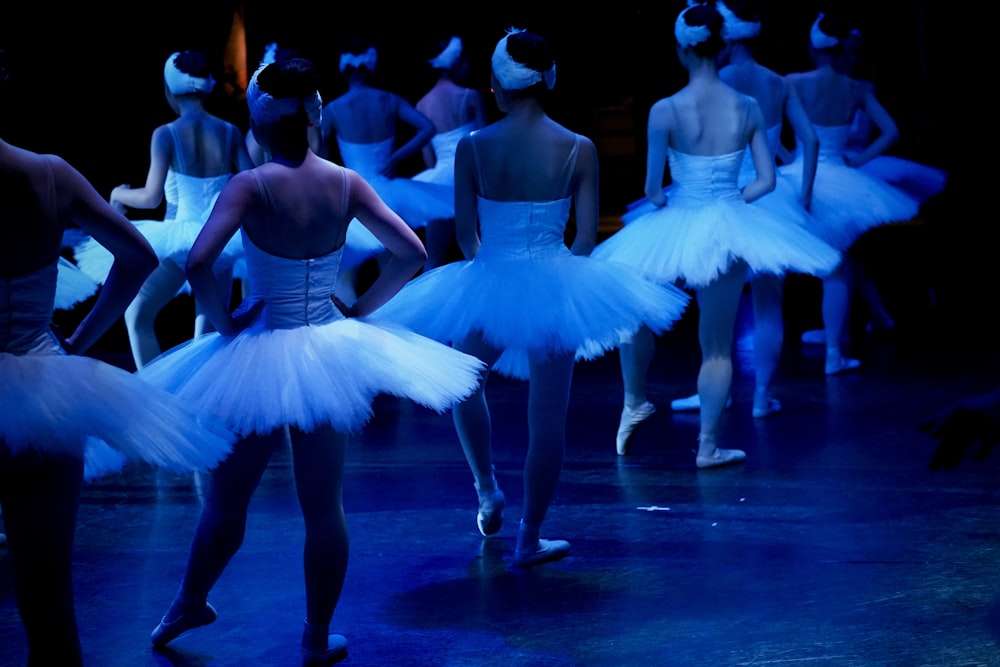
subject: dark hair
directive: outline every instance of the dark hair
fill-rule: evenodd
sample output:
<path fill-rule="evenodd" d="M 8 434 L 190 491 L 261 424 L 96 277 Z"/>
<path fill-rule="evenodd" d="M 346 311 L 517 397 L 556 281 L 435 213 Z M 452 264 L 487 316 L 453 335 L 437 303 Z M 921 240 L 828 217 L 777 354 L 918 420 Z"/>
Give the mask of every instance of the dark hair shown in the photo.
<path fill-rule="evenodd" d="M 819 29 L 825 34 L 838 40 L 838 44 L 830 50 L 837 51 L 842 51 L 844 43 L 850 35 L 853 25 L 847 19 L 842 16 L 833 14 L 823 14 L 819 20 Z"/>
<path fill-rule="evenodd" d="M 266 66 L 257 76 L 257 84 L 260 89 L 275 98 L 303 98 L 316 92 L 321 85 L 319 69 L 309 60 L 299 57 L 292 57 L 282 60 L 278 60 Z"/>
<path fill-rule="evenodd" d="M 706 4 L 698 4 L 690 7 L 683 13 L 683 20 L 688 26 L 695 27 L 703 26 L 709 29 L 710 34 L 708 38 L 697 44 L 688 47 L 697 55 L 704 58 L 714 58 L 726 47 L 722 36 L 723 18 L 714 5 Z"/>
<path fill-rule="evenodd" d="M 211 74 L 207 57 L 201 52 L 189 50 L 179 51 L 179 53 L 174 59 L 174 65 L 180 71 L 194 77 L 201 78 L 208 78 Z"/>
<path fill-rule="evenodd" d="M 555 63 L 551 48 L 546 40 L 537 34 L 526 30 L 508 35 L 506 49 L 512 60 L 540 73 L 544 73 L 550 70 Z M 547 83 L 543 80 L 529 86 L 520 92 L 528 92 L 537 95 L 548 91 Z"/>

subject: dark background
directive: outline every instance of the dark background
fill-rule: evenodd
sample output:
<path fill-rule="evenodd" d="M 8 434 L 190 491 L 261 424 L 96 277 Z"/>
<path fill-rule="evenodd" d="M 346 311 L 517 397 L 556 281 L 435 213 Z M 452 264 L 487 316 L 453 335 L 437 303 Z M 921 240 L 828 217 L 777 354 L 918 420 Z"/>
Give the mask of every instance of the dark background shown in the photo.
<path fill-rule="evenodd" d="M 162 65 L 172 51 L 197 48 L 211 57 L 222 77 L 223 52 L 236 7 L 242 5 L 246 32 L 248 65 L 251 71 L 270 41 L 298 50 L 319 65 L 325 76 L 323 97 L 330 100 L 345 89 L 336 67 L 348 35 L 365 32 L 377 39 L 380 83 L 415 102 L 433 81 L 425 56 L 428 43 L 453 33 L 462 36 L 475 68 L 470 84 L 488 93 L 489 54 L 507 26 L 526 27 L 548 38 L 557 56 L 558 81 L 548 107 L 554 119 L 599 141 L 608 131 L 609 108 L 619 123 L 614 132 L 631 135 L 633 154 L 602 157 L 602 211 L 610 217 L 620 213 L 624 204 L 643 194 L 645 116 L 652 102 L 678 89 L 686 80 L 673 52 L 673 22 L 683 2 L 620 2 L 569 6 L 535 2 L 406 4 L 382 2 L 349 3 L 176 0 L 168 3 L 19 4 L 5 8 L 0 27 L 0 47 L 6 48 L 11 71 L 10 94 L 0 114 L 0 137 L 35 151 L 60 153 L 86 174 L 103 194 L 119 183 L 142 184 L 148 167 L 150 134 L 155 127 L 175 117 L 163 98 Z M 758 59 L 781 74 L 810 68 L 806 46 L 810 26 L 819 11 L 827 8 L 853 16 L 866 37 L 865 75 L 876 83 L 879 97 L 900 126 L 902 137 L 892 153 L 947 169 L 950 179 L 947 192 L 925 208 L 922 247 L 879 248 L 882 262 L 927 262 L 945 304 L 962 313 L 991 311 L 997 282 L 992 235 L 994 212 L 986 207 L 994 171 L 980 164 L 991 157 L 997 123 L 986 111 L 995 78 L 995 64 L 983 55 L 994 36 L 986 33 L 989 17 L 969 5 L 928 0 L 818 2 L 778 0 L 763 3 L 765 50 Z M 218 88 L 208 102 L 214 112 L 246 128 L 246 104 Z"/>

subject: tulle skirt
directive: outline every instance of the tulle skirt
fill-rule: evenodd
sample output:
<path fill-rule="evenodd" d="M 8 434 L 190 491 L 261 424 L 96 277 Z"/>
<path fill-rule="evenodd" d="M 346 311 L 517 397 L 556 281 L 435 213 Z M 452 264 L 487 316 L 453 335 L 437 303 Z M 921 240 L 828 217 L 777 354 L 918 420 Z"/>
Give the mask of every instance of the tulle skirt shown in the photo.
<path fill-rule="evenodd" d="M 90 276 L 85 273 L 76 265 L 64 258 L 60 258 L 58 262 L 58 272 L 54 308 L 58 310 L 70 310 L 77 304 L 93 296 L 99 288 L 99 283 Z"/>
<path fill-rule="evenodd" d="M 860 167 L 863 172 L 880 179 L 897 188 L 901 189 L 912 197 L 923 203 L 941 193 L 947 184 L 947 172 L 941 169 L 891 155 L 879 155 Z"/>
<path fill-rule="evenodd" d="M 441 413 L 476 389 L 482 364 L 479 360 L 397 326 L 371 324 L 362 319 L 341 319 L 324 324 L 291 328 L 268 328 L 259 322 L 232 337 L 210 332 L 169 350 L 138 371 L 139 377 L 188 401 L 196 401 L 239 435 L 265 434 L 288 424 L 308 432 L 328 423 L 341 432 L 357 432 L 372 416 L 372 400 L 381 393 L 408 399 Z"/>
<path fill-rule="evenodd" d="M 752 272 L 782 275 L 791 272 L 823 276 L 834 270 L 841 260 L 840 253 L 809 230 L 800 208 L 790 203 L 791 190 L 777 197 L 772 193 L 749 205 L 741 200 L 709 200 L 692 204 L 671 203 L 668 190 L 668 204 L 658 209 L 647 201 L 634 208 L 627 224 L 598 246 L 592 256 L 626 264 L 645 276 L 666 283 L 679 283 L 692 288 L 702 287 L 713 281 L 735 261 L 744 260 Z"/>
<path fill-rule="evenodd" d="M 643 280 L 625 267 L 587 257 L 575 256 L 567 252 L 535 259 L 479 259 L 455 262 L 431 270 L 410 281 L 393 299 L 374 314 L 372 318 L 393 321 L 444 343 L 454 343 L 478 332 L 488 344 L 503 352 L 494 369 L 512 378 L 528 379 L 529 354 L 574 354 L 578 360 L 593 359 L 618 346 L 645 324 L 658 333 L 668 330 L 683 313 L 690 297 L 680 289 Z"/>
<path fill-rule="evenodd" d="M 177 472 L 211 469 L 230 453 L 235 435 L 219 423 L 195 412 L 194 405 L 153 387 L 125 370 L 89 357 L 59 354 L 0 354 L 0 447 L 4 447 L 14 456 L 32 450 L 44 454 L 61 454 L 84 458 L 86 479 L 118 471 L 129 461 L 140 461 Z"/>
<path fill-rule="evenodd" d="M 860 169 L 829 161 L 821 161 L 817 166 L 810 211 L 815 223 L 812 231 L 839 250 L 845 251 L 866 231 L 876 226 L 889 223 L 907 221 L 916 216 L 919 210 L 919 203 L 917 199 Z M 801 163 L 794 162 L 778 168 L 780 172 L 797 190 L 801 185 Z"/>

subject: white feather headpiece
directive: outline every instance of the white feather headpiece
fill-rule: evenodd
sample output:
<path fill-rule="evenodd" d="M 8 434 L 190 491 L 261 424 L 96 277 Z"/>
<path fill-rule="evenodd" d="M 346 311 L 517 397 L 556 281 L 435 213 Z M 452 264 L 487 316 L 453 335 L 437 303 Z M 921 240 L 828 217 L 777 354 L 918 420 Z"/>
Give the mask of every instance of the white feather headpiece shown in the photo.
<path fill-rule="evenodd" d="M 210 93 L 214 87 L 215 81 L 211 76 L 205 77 L 195 77 L 179 70 L 174 61 L 181 52 L 174 52 L 167 60 L 164 67 L 164 80 L 169 91 L 175 95 L 182 95 L 196 93 Z"/>
<path fill-rule="evenodd" d="M 513 60 L 507 50 L 507 41 L 510 35 L 524 32 L 524 29 L 509 28 L 506 35 L 496 45 L 491 61 L 493 73 L 501 87 L 507 90 L 522 90 L 543 80 L 547 88 L 552 89 L 555 84 L 556 76 L 556 67 L 554 62 L 550 69 L 544 72 L 540 72 Z"/>

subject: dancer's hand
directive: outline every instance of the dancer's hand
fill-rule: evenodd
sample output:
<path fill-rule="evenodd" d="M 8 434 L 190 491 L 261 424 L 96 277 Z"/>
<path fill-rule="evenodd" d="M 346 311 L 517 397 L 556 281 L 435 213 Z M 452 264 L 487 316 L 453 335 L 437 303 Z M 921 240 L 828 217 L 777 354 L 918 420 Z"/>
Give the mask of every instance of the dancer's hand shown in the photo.
<path fill-rule="evenodd" d="M 921 428 L 939 442 L 938 446 L 931 458 L 929 466 L 931 470 L 954 469 L 967 454 L 974 449 L 973 460 L 978 461 L 985 460 L 1000 439 L 1000 389 L 957 401 L 935 416 L 921 424 Z"/>
<path fill-rule="evenodd" d="M 336 308 L 340 311 L 345 318 L 348 318 L 352 316 L 352 309 L 345 303 L 339 298 L 335 295 L 331 295 L 331 300 L 334 304 Z"/>
<path fill-rule="evenodd" d="M 260 300 L 255 300 L 247 299 L 242 302 L 232 314 L 232 327 L 230 331 L 224 332 L 227 335 L 234 335 L 247 328 L 256 320 L 264 306 L 264 302 Z"/>

